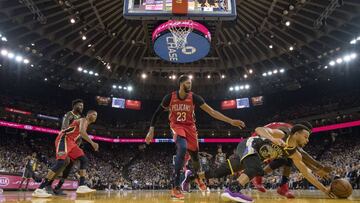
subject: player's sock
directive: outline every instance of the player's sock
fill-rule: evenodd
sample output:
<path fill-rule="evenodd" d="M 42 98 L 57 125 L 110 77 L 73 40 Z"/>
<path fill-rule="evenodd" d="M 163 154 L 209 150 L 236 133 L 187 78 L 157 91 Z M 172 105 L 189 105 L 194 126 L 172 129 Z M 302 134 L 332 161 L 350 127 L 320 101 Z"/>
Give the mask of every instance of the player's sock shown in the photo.
<path fill-rule="evenodd" d="M 46 186 L 50 185 L 51 182 L 52 184 L 52 180 L 50 180 L 46 178 L 45 178 L 43 182 L 41 183 L 39 187 L 40 189 L 44 189 Z"/>
<path fill-rule="evenodd" d="M 55 190 L 57 190 L 61 189 L 62 186 L 65 181 L 62 177 L 59 181 L 60 182 L 56 185 Z"/>
<path fill-rule="evenodd" d="M 80 177 L 79 185 L 81 185 L 79 186 L 85 185 L 85 177 Z"/>
<path fill-rule="evenodd" d="M 281 180 L 280 185 L 283 185 L 288 183 L 289 179 L 287 176 L 282 176 Z"/>

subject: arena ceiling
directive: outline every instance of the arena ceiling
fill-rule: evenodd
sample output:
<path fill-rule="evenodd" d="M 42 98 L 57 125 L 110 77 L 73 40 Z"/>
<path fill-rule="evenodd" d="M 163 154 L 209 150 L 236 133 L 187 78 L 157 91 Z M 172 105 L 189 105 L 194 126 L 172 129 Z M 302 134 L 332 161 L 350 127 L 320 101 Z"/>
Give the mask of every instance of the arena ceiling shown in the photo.
<path fill-rule="evenodd" d="M 191 73 L 197 81 L 199 91 L 205 94 L 228 91 L 229 86 L 236 84 L 248 84 L 263 91 L 267 88 L 294 89 L 306 84 L 328 77 L 323 68 L 333 57 L 355 48 L 349 42 L 360 35 L 360 0 L 237 0 L 237 17 L 235 21 L 212 22 L 201 22 L 209 28 L 212 35 L 211 50 L 208 56 L 199 61 L 188 64 L 173 64 L 162 60 L 154 54 L 151 41 L 151 32 L 161 22 L 125 20 L 123 16 L 123 0 L 0 0 L 0 32 L 8 37 L 7 44 L 2 45 L 28 56 L 34 66 L 29 76 L 47 78 L 53 83 L 68 89 L 80 87 L 104 93 L 112 92 L 111 85 L 116 84 L 133 84 L 139 91 L 154 95 L 162 95 L 176 84 L 168 78 L 174 74 Z M 262 74 L 275 69 L 286 69 L 283 75 L 265 78 Z M 80 66 L 98 73 L 98 77 L 91 77 L 76 70 Z M 146 80 L 141 77 L 143 73 L 147 74 Z M 70 22 L 73 18 L 75 23 Z"/>

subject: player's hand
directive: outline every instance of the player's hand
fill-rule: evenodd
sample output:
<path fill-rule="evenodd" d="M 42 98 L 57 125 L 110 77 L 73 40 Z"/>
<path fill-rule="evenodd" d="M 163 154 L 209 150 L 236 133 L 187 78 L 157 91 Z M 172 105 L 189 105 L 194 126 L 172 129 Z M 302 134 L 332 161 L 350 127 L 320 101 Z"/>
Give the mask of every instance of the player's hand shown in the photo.
<path fill-rule="evenodd" d="M 98 151 L 99 147 L 100 146 L 96 143 L 94 142 L 91 144 L 94 150 L 97 151 Z"/>
<path fill-rule="evenodd" d="M 154 135 L 154 129 L 152 128 L 150 128 L 145 139 L 146 143 L 146 144 L 150 144 L 152 142 Z"/>
<path fill-rule="evenodd" d="M 328 197 L 333 198 L 331 199 L 335 199 L 338 197 L 332 192 L 331 191 L 330 187 L 329 187 L 325 189 L 327 190 L 325 191 L 324 191 Z"/>
<path fill-rule="evenodd" d="M 245 127 L 245 123 L 243 121 L 239 120 L 233 120 L 229 123 L 232 125 L 236 127 L 239 127 L 241 129 Z"/>
<path fill-rule="evenodd" d="M 284 147 L 286 146 L 286 144 L 282 139 L 278 138 L 273 138 L 271 141 L 276 145 Z"/>

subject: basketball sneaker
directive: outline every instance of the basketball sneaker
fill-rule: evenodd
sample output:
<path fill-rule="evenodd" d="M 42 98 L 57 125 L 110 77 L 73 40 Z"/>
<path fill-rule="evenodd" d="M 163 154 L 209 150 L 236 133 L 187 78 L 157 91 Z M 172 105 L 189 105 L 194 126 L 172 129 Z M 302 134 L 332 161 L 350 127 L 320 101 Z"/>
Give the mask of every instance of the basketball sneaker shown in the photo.
<path fill-rule="evenodd" d="M 194 181 L 198 187 L 199 190 L 202 191 L 206 191 L 207 190 L 207 186 L 206 185 L 202 180 L 203 179 L 197 178 L 196 177 Z"/>
<path fill-rule="evenodd" d="M 289 190 L 289 187 L 287 183 L 286 183 L 282 185 L 277 189 L 277 192 L 278 194 L 286 197 L 290 199 L 295 198 L 294 194 Z"/>
<path fill-rule="evenodd" d="M 56 187 L 53 191 L 55 195 L 60 196 L 66 196 L 66 192 L 65 194 L 64 191 L 61 189 L 56 189 Z"/>
<path fill-rule="evenodd" d="M 179 187 L 176 187 L 172 189 L 171 192 L 171 198 L 175 200 L 184 200 L 184 193 L 183 195 Z"/>
<path fill-rule="evenodd" d="M 84 194 L 91 193 L 97 191 L 94 189 L 92 189 L 85 185 L 81 185 L 83 186 L 79 186 L 76 191 L 76 193 L 80 194 Z"/>
<path fill-rule="evenodd" d="M 266 191 L 266 190 L 263 185 L 263 180 L 262 176 L 257 176 L 255 177 L 251 180 L 251 181 L 255 188 L 259 191 L 265 193 Z"/>
<path fill-rule="evenodd" d="M 185 177 L 181 184 L 181 187 L 182 191 L 189 192 L 190 192 L 190 177 L 193 173 L 189 170 L 186 170 L 185 173 Z"/>
<path fill-rule="evenodd" d="M 252 198 L 243 194 L 239 191 L 231 191 L 228 187 L 221 195 L 222 200 L 227 201 L 232 201 L 244 203 L 250 203 L 254 202 Z"/>
<path fill-rule="evenodd" d="M 45 189 L 41 189 L 39 188 L 35 190 L 32 194 L 33 197 L 44 198 L 52 197 L 52 194 L 48 193 Z"/>

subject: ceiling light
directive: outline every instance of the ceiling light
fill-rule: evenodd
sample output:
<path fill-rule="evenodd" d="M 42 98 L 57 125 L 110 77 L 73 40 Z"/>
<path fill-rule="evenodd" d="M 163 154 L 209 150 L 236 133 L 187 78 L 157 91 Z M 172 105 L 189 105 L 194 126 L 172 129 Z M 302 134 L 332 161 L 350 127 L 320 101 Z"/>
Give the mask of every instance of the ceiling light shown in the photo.
<path fill-rule="evenodd" d="M 95 73 L 93 71 L 89 71 L 89 74 L 92 75 Z"/>
<path fill-rule="evenodd" d="M 262 76 L 266 77 L 267 75 L 267 73 L 263 73 Z"/>
<path fill-rule="evenodd" d="M 235 89 L 232 87 L 230 87 L 229 90 L 232 91 Z"/>
<path fill-rule="evenodd" d="M 127 89 L 130 93 L 133 89 L 133 87 L 132 86 L 128 86 Z"/>
<path fill-rule="evenodd" d="M 92 45 L 93 44 L 88 44 L 89 49 Z"/>
<path fill-rule="evenodd" d="M 7 38 L 6 37 L 2 37 L 1 40 L 5 42 L 7 42 Z"/>
<path fill-rule="evenodd" d="M 9 52 L 7 56 L 9 56 L 7 57 L 11 59 L 14 58 L 15 55 L 13 54 L 15 53 Z"/>
<path fill-rule="evenodd" d="M 176 75 L 174 73 L 171 77 L 170 75 L 171 79 L 175 80 L 176 79 Z"/>
<path fill-rule="evenodd" d="M 8 53 L 8 51 L 4 49 L 2 50 L 1 51 L 1 55 L 6 56 Z"/>
<path fill-rule="evenodd" d="M 127 90 L 127 87 L 123 87 L 124 90 Z"/>
<path fill-rule="evenodd" d="M 271 74 L 272 76 L 272 72 L 270 71 L 268 71 L 267 74 L 268 75 L 270 76 Z"/>
<path fill-rule="evenodd" d="M 87 38 L 84 34 L 82 37 L 82 40 L 86 40 Z"/>
<path fill-rule="evenodd" d="M 285 72 L 285 69 L 279 69 L 281 70 L 278 72 L 283 73 Z"/>
<path fill-rule="evenodd" d="M 109 65 L 107 65 L 107 69 L 111 69 L 111 66 Z"/>
<path fill-rule="evenodd" d="M 242 84 L 240 87 L 240 90 L 243 90 L 244 88 L 244 86 Z"/>
<path fill-rule="evenodd" d="M 99 76 L 99 74 L 97 73 L 94 74 L 95 76 Z"/>
<path fill-rule="evenodd" d="M 356 44 L 357 40 L 355 39 L 354 39 L 350 41 L 350 44 Z"/>
<path fill-rule="evenodd" d="M 324 65 L 324 69 L 327 69 L 328 68 L 327 64 L 325 67 Z"/>
<path fill-rule="evenodd" d="M 358 40 L 360 41 L 360 36 L 359 36 L 355 39 Z"/>
<path fill-rule="evenodd" d="M 77 71 L 78 70 L 80 72 L 84 69 L 82 67 L 78 67 Z"/>
<path fill-rule="evenodd" d="M 141 76 L 142 79 L 146 79 L 147 77 L 148 76 L 144 73 L 142 73 Z"/>
<path fill-rule="evenodd" d="M 34 67 L 34 65 L 32 64 L 29 66 Z"/>
<path fill-rule="evenodd" d="M 235 90 L 238 91 L 239 91 L 240 87 L 239 86 L 235 86 Z"/>
<path fill-rule="evenodd" d="M 251 70 L 250 68 L 249 73 L 252 74 L 253 72 L 252 68 Z"/>
<path fill-rule="evenodd" d="M 273 45 L 269 45 L 269 48 L 272 49 L 273 47 Z"/>
<path fill-rule="evenodd" d="M 245 85 L 245 89 L 249 89 L 251 87 L 248 85 L 249 84 Z"/>
<path fill-rule="evenodd" d="M 210 79 L 211 77 L 211 75 L 207 75 L 207 78 Z"/>
<path fill-rule="evenodd" d="M 221 78 L 224 79 L 225 77 L 224 73 L 223 75 L 222 73 Z"/>
<path fill-rule="evenodd" d="M 193 75 L 189 75 L 189 78 L 192 79 L 193 79 Z"/>
<path fill-rule="evenodd" d="M 291 51 L 294 49 L 293 46 L 290 46 L 289 49 Z"/>
<path fill-rule="evenodd" d="M 346 62 L 350 61 L 351 59 L 350 55 L 347 55 L 343 57 L 343 60 Z"/>
<path fill-rule="evenodd" d="M 73 18 L 71 18 L 70 21 L 72 24 L 76 23 L 76 20 Z"/>
<path fill-rule="evenodd" d="M 112 88 L 115 89 L 118 87 L 115 85 L 113 85 Z"/>
<path fill-rule="evenodd" d="M 336 61 L 339 65 L 340 64 L 344 61 L 340 58 L 337 58 Z"/>
<path fill-rule="evenodd" d="M 47 81 L 49 79 L 45 78 L 44 77 L 44 81 Z"/>
<path fill-rule="evenodd" d="M 274 71 L 273 69 L 273 74 L 277 74 L 278 72 L 278 70 L 276 68 Z"/>
<path fill-rule="evenodd" d="M 88 71 L 87 70 L 83 70 L 83 73 L 88 73 Z"/>
<path fill-rule="evenodd" d="M 117 87 L 120 89 L 124 88 L 120 85 L 120 86 Z"/>
<path fill-rule="evenodd" d="M 24 64 L 28 64 L 30 61 L 27 59 L 25 59 L 23 60 Z"/>
<path fill-rule="evenodd" d="M 285 24 L 286 26 L 290 26 L 291 24 L 291 22 L 290 21 L 286 21 Z"/>
<path fill-rule="evenodd" d="M 249 76 L 246 74 L 245 73 L 243 77 L 246 78 Z"/>
<path fill-rule="evenodd" d="M 330 61 L 329 64 L 330 66 L 334 66 L 335 65 L 335 61 Z"/>
<path fill-rule="evenodd" d="M 352 53 L 350 56 L 351 59 L 355 59 L 357 56 L 357 54 L 356 53 Z"/>
<path fill-rule="evenodd" d="M 19 62 L 23 60 L 23 57 L 19 55 L 15 57 L 15 59 L 18 63 Z"/>

